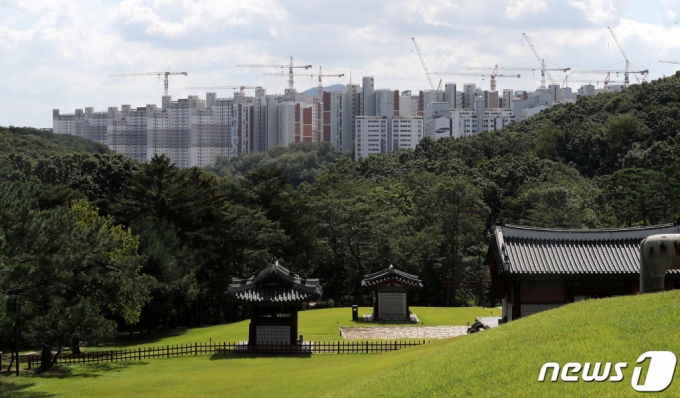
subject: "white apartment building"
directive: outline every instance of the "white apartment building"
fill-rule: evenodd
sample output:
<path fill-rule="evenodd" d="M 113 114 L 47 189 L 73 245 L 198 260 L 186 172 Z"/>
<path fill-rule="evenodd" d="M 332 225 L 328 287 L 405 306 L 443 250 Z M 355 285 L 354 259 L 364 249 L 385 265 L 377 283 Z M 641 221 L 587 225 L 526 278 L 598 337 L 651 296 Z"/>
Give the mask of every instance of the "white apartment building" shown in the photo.
<path fill-rule="evenodd" d="M 104 143 L 117 152 L 141 161 L 146 161 L 157 155 L 166 155 L 179 167 L 204 167 L 214 163 L 217 156 L 233 157 L 243 153 L 268 149 L 270 144 L 267 127 L 268 117 L 264 89 L 259 89 L 257 97 L 247 97 L 241 93 L 236 93 L 235 98 L 219 99 L 215 93 L 206 93 L 206 100 L 199 99 L 197 95 L 191 95 L 186 99 L 172 100 L 171 96 L 162 96 L 162 109 L 153 104 L 134 109 L 129 105 L 123 105 L 120 112 L 117 107 L 109 107 L 108 112 L 94 112 L 93 108 L 79 109 L 72 115 L 61 115 L 58 110 L 53 110 L 53 131 L 58 134 L 78 135 Z"/>
<path fill-rule="evenodd" d="M 356 133 L 355 142 L 355 159 L 360 159 L 372 155 L 387 152 L 387 146 L 388 118 L 385 116 L 357 116 L 355 119 L 355 129 Z"/>
<path fill-rule="evenodd" d="M 393 144 L 392 143 L 393 150 L 408 149 L 415 149 L 419 142 L 422 140 L 424 131 L 423 118 L 419 116 L 396 116 L 391 121 L 391 125 Z"/>
<path fill-rule="evenodd" d="M 418 100 L 412 96 L 411 91 L 406 90 L 402 92 L 398 99 L 399 103 L 398 110 L 398 116 L 418 116 Z"/>
<path fill-rule="evenodd" d="M 475 108 L 459 108 L 450 110 L 451 130 L 451 136 L 456 137 L 462 137 L 474 135 L 484 131 L 493 131 L 501 129 L 515 120 L 512 109 L 498 108 L 494 108 L 484 109 L 484 99 L 479 95 L 474 102 Z M 440 137 L 432 137 L 436 139 Z"/>

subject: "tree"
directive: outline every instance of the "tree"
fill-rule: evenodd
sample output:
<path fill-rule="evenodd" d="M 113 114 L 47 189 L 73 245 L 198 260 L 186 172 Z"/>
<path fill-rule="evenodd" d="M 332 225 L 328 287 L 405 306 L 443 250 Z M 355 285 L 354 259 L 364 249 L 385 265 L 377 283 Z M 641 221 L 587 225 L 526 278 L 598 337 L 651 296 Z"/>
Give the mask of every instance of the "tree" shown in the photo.
<path fill-rule="evenodd" d="M 142 264 L 140 273 L 153 278 L 149 286 L 149 300 L 142 309 L 140 317 L 140 332 L 145 325 L 148 331 L 159 323 L 166 327 L 172 319 L 176 326 L 179 319 L 184 317 L 191 302 L 195 300 L 198 293 L 194 264 L 194 252 L 187 247 L 178 236 L 176 229 L 171 222 L 152 218 L 143 218 L 132 221 L 131 230 L 140 237 L 138 249 Z"/>
<path fill-rule="evenodd" d="M 18 300 L 20 309 L 4 322 L 5 327 L 21 325 L 22 335 L 29 343 L 43 347 L 42 369 L 47 369 L 55 363 L 64 345 L 72 345 L 74 338 L 95 344 L 113 336 L 116 323 L 106 315 L 119 316 L 129 323 L 136 322 L 146 297 L 146 279 L 138 273 L 137 239 L 130 231 L 115 225 L 110 217 L 100 217 L 95 209 L 82 199 L 73 202 L 71 207 L 56 203 L 64 199 L 64 190 L 34 184 L 4 183 L 0 185 L 0 290 L 4 296 Z M 57 354 L 51 359 L 52 346 L 58 347 Z"/>
<path fill-rule="evenodd" d="M 639 169 L 621 169 L 610 175 L 602 178 L 600 182 L 602 193 L 600 202 L 609 207 L 615 217 L 617 226 L 628 227 L 632 226 L 656 224 L 668 217 L 667 211 L 668 207 L 665 200 L 665 181 L 663 173 L 651 170 Z"/>

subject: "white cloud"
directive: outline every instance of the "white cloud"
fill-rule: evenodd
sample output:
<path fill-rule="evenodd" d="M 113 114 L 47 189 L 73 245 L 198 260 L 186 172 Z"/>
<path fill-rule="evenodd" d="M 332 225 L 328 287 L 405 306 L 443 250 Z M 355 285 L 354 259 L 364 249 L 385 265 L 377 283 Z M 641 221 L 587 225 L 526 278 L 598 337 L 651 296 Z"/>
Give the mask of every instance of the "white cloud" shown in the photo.
<path fill-rule="evenodd" d="M 614 20 L 616 17 L 615 12 L 616 10 L 611 0 L 569 0 L 568 2 L 570 6 L 583 12 L 587 19 L 592 23 L 599 24 Z"/>
<path fill-rule="evenodd" d="M 110 73 L 172 70 L 187 71 L 189 75 L 170 78 L 170 92 L 176 98 L 190 94 L 183 87 L 210 85 L 262 85 L 271 93 L 283 92 L 285 79 L 262 76 L 262 69 L 234 68 L 237 63 L 260 63 L 280 60 L 291 55 L 302 62 L 347 75 L 331 82 L 348 83 L 350 68 L 355 84 L 364 75 L 375 75 L 377 87 L 415 91 L 427 88 L 427 82 L 410 38 L 416 37 L 431 71 L 459 71 L 471 66 L 538 64 L 520 33 L 526 32 L 547 58 L 558 65 L 575 69 L 593 69 L 623 61 L 605 26 L 612 26 L 634 63 L 650 68 L 653 78 L 676 71 L 672 65 L 658 64 L 657 59 L 680 59 L 680 30 L 672 19 L 680 16 L 680 0 L 663 0 L 663 7 L 639 20 L 630 15 L 622 19 L 610 1 L 449 0 L 415 1 L 411 0 L 379 1 L 352 0 L 313 2 L 306 0 L 261 0 L 256 2 L 208 0 L 124 0 L 112 4 L 110 0 L 0 0 L 0 72 L 4 76 L 0 84 L 0 125 L 50 126 L 53 107 L 68 113 L 88 105 L 99 109 L 124 104 L 136 106 L 160 102 L 163 81 L 153 77 L 109 78 Z M 521 79 L 499 79 L 499 88 L 534 89 L 540 77 L 523 70 Z M 474 82 L 487 89 L 488 79 L 448 76 L 443 81 Z M 296 78 L 296 87 L 302 90 L 316 85 L 314 81 Z"/>
<path fill-rule="evenodd" d="M 506 8 L 505 9 L 505 17 L 512 20 L 517 18 L 524 14 L 534 14 L 547 11 L 547 6 L 545 0 L 509 0 Z"/>

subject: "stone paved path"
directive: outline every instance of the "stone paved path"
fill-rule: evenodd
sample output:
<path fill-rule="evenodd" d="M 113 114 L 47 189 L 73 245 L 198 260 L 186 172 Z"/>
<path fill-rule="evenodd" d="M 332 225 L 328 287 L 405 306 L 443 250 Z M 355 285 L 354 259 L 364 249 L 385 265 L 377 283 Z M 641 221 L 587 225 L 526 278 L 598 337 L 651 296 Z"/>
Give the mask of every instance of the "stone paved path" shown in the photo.
<path fill-rule="evenodd" d="M 366 339 L 402 339 L 406 338 L 425 339 L 440 339 L 458 336 L 466 334 L 468 326 L 391 326 L 379 327 L 340 327 L 342 335 L 345 339 L 351 340 Z"/>

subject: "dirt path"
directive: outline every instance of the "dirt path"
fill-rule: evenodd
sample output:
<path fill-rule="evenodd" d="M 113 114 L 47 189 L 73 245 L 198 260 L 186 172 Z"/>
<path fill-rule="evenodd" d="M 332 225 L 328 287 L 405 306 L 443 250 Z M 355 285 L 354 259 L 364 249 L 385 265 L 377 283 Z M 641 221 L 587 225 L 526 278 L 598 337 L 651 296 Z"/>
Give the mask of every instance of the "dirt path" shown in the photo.
<path fill-rule="evenodd" d="M 369 339 L 403 339 L 407 338 L 424 339 L 439 339 L 459 336 L 467 333 L 467 326 L 396 326 L 390 327 L 386 326 L 384 327 L 340 327 L 342 336 L 346 339 L 350 340 Z"/>

